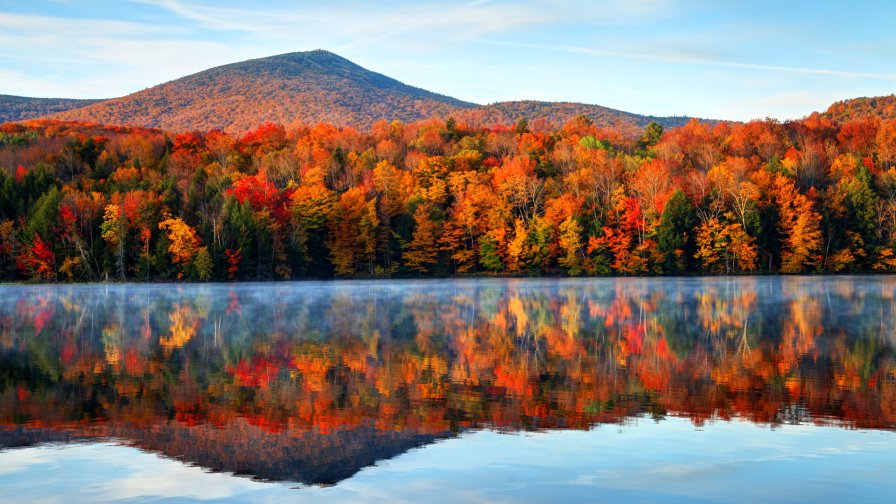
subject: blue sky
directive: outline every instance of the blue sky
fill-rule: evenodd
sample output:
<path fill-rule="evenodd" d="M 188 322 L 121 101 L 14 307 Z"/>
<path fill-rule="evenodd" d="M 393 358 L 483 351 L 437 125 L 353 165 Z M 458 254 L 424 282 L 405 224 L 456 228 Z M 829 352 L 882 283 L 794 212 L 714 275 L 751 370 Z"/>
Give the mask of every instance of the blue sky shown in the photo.
<path fill-rule="evenodd" d="M 599 104 L 633 112 L 743 120 L 766 117 L 797 118 L 844 98 L 896 93 L 896 3 L 892 1 L 815 1 L 652 0 L 412 2 L 277 1 L 261 3 L 220 0 L 0 0 L 0 94 L 97 98 L 119 96 L 213 66 L 256 57 L 320 48 L 331 50 L 363 66 L 419 87 L 479 103 L 518 99 L 577 101 Z"/>

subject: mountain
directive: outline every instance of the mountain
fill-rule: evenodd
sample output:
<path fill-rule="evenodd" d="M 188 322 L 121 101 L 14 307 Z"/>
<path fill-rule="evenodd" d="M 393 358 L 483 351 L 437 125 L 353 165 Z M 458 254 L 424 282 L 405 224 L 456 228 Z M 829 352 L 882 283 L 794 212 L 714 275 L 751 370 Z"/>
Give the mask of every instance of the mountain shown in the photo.
<path fill-rule="evenodd" d="M 531 101 L 504 102 L 481 106 L 407 85 L 386 76 L 365 69 L 338 55 L 322 50 L 284 54 L 220 66 L 124 96 L 53 114 L 54 119 L 152 127 L 178 131 L 220 129 L 233 133 L 245 132 L 265 122 L 288 123 L 298 121 L 310 124 L 321 122 L 366 129 L 379 120 L 411 122 L 432 117 L 454 116 L 474 125 L 510 124 L 522 117 L 532 120 L 541 116 L 561 124 L 583 113 L 601 126 L 633 125 L 641 127 L 655 120 L 668 127 L 684 124 L 690 118 L 642 116 L 596 105 Z"/>
<path fill-rule="evenodd" d="M 526 100 L 522 101 L 510 101 L 491 104 L 474 109 L 462 111 L 456 115 L 474 125 L 511 124 L 523 117 L 530 121 L 536 118 L 544 118 L 558 124 L 562 124 L 581 115 L 587 116 L 596 124 L 603 127 L 615 127 L 625 125 L 634 125 L 642 128 L 653 121 L 660 123 L 663 127 L 668 128 L 685 125 L 690 117 L 661 117 L 636 114 L 597 105 L 571 102 L 552 102 Z"/>
<path fill-rule="evenodd" d="M 7 95 L 0 95 L 0 123 L 18 121 L 45 116 L 51 114 L 86 106 L 101 101 L 99 100 L 56 98 L 36 98 Z"/>
<path fill-rule="evenodd" d="M 839 101 L 831 105 L 822 115 L 843 123 L 854 119 L 867 118 L 890 119 L 896 118 L 896 95 L 887 95 L 889 96 L 867 97 L 863 97 Z"/>
<path fill-rule="evenodd" d="M 134 425 L 126 422 L 110 421 L 92 425 L 45 426 L 37 428 L 19 425 L 0 425 L 0 449 L 28 447 L 49 443 L 85 443 L 111 440 L 218 472 L 229 472 L 269 481 L 288 481 L 314 485 L 331 485 L 350 477 L 362 469 L 411 450 L 456 435 L 450 432 L 423 434 L 411 430 L 381 430 L 361 426 L 351 429 L 335 429 L 328 433 L 267 429 L 247 423 L 243 418 L 223 425 L 204 425 L 188 426 L 178 422 L 170 422 L 147 425 Z"/>
<path fill-rule="evenodd" d="M 207 130 L 217 128 L 232 132 L 244 132 L 268 121 L 287 124 L 296 121 L 310 123 L 325 122 L 340 126 L 347 125 L 365 128 L 382 119 L 410 122 L 477 105 L 407 85 L 378 73 L 367 70 L 338 55 L 322 50 L 290 53 L 220 66 L 149 88 L 139 92 L 52 115 L 56 119 L 132 125 L 175 130 Z"/>

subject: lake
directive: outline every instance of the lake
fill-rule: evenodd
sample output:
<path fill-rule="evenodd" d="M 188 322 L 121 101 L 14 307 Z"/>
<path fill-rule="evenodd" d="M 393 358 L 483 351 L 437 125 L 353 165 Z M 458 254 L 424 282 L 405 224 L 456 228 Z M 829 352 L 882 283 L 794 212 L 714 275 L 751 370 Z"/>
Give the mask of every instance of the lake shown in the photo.
<path fill-rule="evenodd" d="M 638 279 L 497 279 L 234 284 L 0 285 L 0 500 L 36 502 L 177 500 L 407 502 L 703 501 L 708 502 L 886 501 L 896 492 L 896 278 L 843 276 Z"/>

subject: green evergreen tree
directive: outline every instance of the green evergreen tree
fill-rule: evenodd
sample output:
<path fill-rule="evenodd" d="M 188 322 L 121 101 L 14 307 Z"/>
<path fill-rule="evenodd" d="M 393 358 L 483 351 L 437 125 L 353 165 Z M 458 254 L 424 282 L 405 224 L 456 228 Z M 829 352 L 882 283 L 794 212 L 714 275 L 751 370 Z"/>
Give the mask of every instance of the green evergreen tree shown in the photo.
<path fill-rule="evenodd" d="M 662 270 L 667 273 L 682 273 L 688 271 L 694 252 L 694 240 L 693 233 L 698 221 L 694 207 L 687 196 L 681 190 L 677 190 L 666 204 L 659 225 L 656 230 L 658 250 L 665 255 L 665 263 Z"/>

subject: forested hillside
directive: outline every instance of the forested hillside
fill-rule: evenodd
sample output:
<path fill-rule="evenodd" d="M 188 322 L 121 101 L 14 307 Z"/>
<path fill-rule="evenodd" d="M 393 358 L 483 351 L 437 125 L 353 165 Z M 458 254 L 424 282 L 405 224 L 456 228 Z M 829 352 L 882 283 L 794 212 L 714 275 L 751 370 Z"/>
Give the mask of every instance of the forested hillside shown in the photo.
<path fill-rule="evenodd" d="M 242 135 L 266 121 L 283 125 L 324 123 L 366 130 L 379 120 L 411 122 L 437 117 L 444 119 L 451 116 L 473 126 L 510 125 L 522 118 L 554 128 L 583 114 L 602 127 L 643 127 L 654 120 L 665 127 L 682 126 L 689 117 L 657 117 L 640 115 L 589 104 L 529 101 L 504 102 L 481 106 L 407 85 L 378 73 L 372 72 L 328 51 L 317 50 L 285 54 L 240 62 L 210 69 L 119 98 L 102 101 L 52 115 L 53 119 L 158 128 L 178 132 L 219 129 L 233 135 Z M 10 120 L 27 118 L 10 116 Z M 56 110 L 47 110 L 43 116 Z"/>
<path fill-rule="evenodd" d="M 514 127 L 470 127 L 459 121 L 379 122 L 368 133 L 324 124 L 287 129 L 268 123 L 238 138 L 219 131 L 178 134 L 139 128 L 116 128 L 47 121 L 3 125 L 0 140 L 0 275 L 5 280 L 191 279 L 204 280 L 488 274 L 517 275 L 639 275 L 696 273 L 896 271 L 896 120 L 857 120 L 842 124 L 816 114 L 799 122 L 758 121 L 742 124 L 692 122 L 664 132 L 655 123 L 640 131 L 602 129 L 583 116 L 549 132 L 532 132 L 522 120 Z"/>
<path fill-rule="evenodd" d="M 865 97 L 839 101 L 831 105 L 823 115 L 833 120 L 844 122 L 860 119 L 879 120 L 896 118 L 896 95 L 887 95 L 889 96 Z"/>

